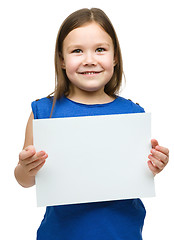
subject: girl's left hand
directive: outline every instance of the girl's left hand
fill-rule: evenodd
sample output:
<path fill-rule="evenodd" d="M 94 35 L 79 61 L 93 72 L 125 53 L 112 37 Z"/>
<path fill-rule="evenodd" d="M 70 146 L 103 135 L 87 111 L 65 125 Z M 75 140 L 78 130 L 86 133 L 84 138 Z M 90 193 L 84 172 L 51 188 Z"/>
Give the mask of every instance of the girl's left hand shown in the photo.
<path fill-rule="evenodd" d="M 151 142 L 152 145 L 151 154 L 150 153 L 148 157 L 150 160 L 148 161 L 148 165 L 150 169 L 154 175 L 154 176 L 163 170 L 164 168 L 167 164 L 169 160 L 169 150 L 167 148 L 160 146 L 159 145 L 157 140 L 156 139 L 152 139 Z"/>

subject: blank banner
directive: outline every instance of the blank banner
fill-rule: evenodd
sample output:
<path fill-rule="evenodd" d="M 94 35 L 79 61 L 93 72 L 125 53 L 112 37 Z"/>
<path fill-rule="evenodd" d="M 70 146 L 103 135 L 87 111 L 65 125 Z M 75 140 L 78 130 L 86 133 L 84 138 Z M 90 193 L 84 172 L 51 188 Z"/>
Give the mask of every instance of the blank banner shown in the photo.
<path fill-rule="evenodd" d="M 33 120 L 33 125 L 34 145 L 37 151 L 43 150 L 47 152 L 48 157 L 44 166 L 38 173 L 36 177 L 37 206 L 46 206 L 70 204 L 135 198 L 150 197 L 155 196 L 154 177 L 152 173 L 149 169 L 147 163 L 151 147 L 151 113 L 137 113 L 132 114 L 109 115 L 65 118 L 41 119 Z"/>

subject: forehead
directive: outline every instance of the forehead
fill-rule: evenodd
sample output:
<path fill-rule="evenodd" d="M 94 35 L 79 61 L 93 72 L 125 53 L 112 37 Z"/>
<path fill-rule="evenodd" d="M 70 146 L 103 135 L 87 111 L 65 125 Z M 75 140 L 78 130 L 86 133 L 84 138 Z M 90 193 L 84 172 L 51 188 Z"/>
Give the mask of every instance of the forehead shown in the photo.
<path fill-rule="evenodd" d="M 88 23 L 71 31 L 66 37 L 64 40 L 64 44 L 62 45 L 77 44 L 86 43 L 86 44 L 90 42 L 90 43 L 97 42 L 107 42 L 107 43 L 112 45 L 112 40 L 109 34 L 98 24 L 94 22 L 90 23 Z"/>

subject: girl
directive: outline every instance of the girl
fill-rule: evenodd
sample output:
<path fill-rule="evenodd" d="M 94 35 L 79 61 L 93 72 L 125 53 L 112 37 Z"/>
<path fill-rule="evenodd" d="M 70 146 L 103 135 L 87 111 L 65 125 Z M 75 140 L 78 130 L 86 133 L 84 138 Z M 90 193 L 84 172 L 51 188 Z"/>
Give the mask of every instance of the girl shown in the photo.
<path fill-rule="evenodd" d="M 134 113 L 144 112 L 143 108 L 136 104 L 117 95 L 121 86 L 123 70 L 122 59 L 119 43 L 114 29 L 110 21 L 102 10 L 94 8 L 91 9 L 81 9 L 71 14 L 62 24 L 59 31 L 56 44 L 55 55 L 56 87 L 55 85 L 54 97 L 49 96 L 33 102 L 32 105 L 32 112 L 29 118 L 26 129 L 26 135 L 23 149 L 19 155 L 19 162 L 15 170 L 15 175 L 18 182 L 24 187 L 32 187 L 35 183 L 35 176 L 45 163 L 48 156 L 45 151 L 36 152 L 33 145 L 32 124 L 32 120 L 35 119 L 54 117 L 70 117 L 98 115 Z M 37 235 L 37 240 L 78 240 L 109 240 L 113 239 L 138 240 L 142 239 L 142 231 L 145 215 L 145 209 L 140 199 L 127 199 L 129 200 L 110 201 L 93 203 L 77 204 L 62 206 L 55 206 L 47 207 L 44 218 L 38 230 Z M 169 152 L 167 148 L 158 145 L 157 140 L 153 139 L 151 153 L 148 157 L 149 158 L 148 165 L 154 175 L 160 172 L 166 165 L 168 161 Z"/>

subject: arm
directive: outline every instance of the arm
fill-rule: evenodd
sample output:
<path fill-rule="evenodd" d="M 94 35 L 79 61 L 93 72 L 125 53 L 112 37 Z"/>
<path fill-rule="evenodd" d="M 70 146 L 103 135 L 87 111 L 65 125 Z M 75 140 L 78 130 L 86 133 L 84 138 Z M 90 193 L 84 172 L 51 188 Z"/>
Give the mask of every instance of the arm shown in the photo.
<path fill-rule="evenodd" d="M 40 151 L 37 154 L 33 145 L 33 121 L 34 117 L 32 112 L 31 114 L 28 121 L 26 129 L 24 146 L 22 151 L 20 152 L 19 157 L 19 162 L 14 171 L 15 177 L 19 184 L 24 187 L 30 187 L 34 185 L 35 185 L 35 177 L 37 173 L 41 168 L 44 164 L 46 159 L 48 156 L 44 151 Z"/>
<path fill-rule="evenodd" d="M 150 160 L 148 161 L 148 165 L 150 169 L 153 173 L 155 175 L 162 171 L 167 164 L 169 160 L 169 150 L 167 148 L 160 146 L 159 145 L 157 140 L 153 139 L 151 141 L 152 146 L 151 153 L 148 157 Z"/>

